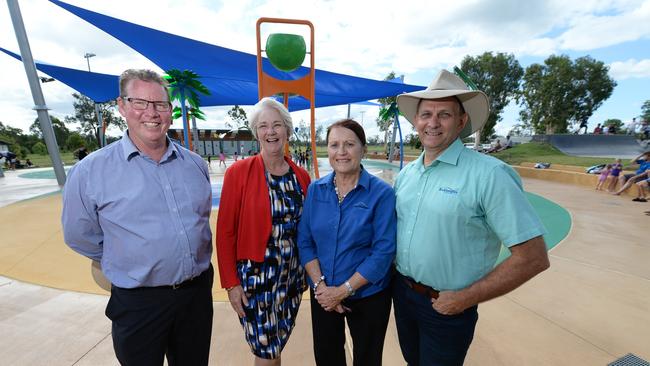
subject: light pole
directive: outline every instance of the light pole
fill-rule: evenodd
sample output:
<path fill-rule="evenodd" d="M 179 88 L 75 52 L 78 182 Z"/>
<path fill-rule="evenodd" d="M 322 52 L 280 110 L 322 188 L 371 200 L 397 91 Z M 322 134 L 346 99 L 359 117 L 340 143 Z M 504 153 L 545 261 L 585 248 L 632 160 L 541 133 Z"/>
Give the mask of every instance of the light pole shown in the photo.
<path fill-rule="evenodd" d="M 96 54 L 92 53 L 85 53 L 83 57 L 86 58 L 88 67 L 88 71 L 91 72 L 89 61 L 90 58 L 96 56 Z"/>
<path fill-rule="evenodd" d="M 362 111 L 360 112 L 361 116 L 361 125 L 363 128 L 364 122 L 364 115 L 366 111 Z"/>
<path fill-rule="evenodd" d="M 105 146 L 105 141 L 102 118 L 101 111 L 99 107 L 99 104 L 93 101 L 94 103 L 96 115 L 97 116 L 98 128 L 99 146 L 100 148 L 104 146 Z M 83 57 L 87 60 L 88 71 L 90 74 L 91 70 L 89 60 L 92 57 L 96 56 L 96 54 L 86 52 Z"/>

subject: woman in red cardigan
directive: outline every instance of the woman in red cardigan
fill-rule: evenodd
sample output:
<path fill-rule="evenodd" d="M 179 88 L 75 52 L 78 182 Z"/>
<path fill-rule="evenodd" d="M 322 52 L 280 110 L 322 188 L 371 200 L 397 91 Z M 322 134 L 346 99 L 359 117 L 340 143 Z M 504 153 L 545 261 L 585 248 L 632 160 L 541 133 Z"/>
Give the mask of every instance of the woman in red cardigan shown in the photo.
<path fill-rule="evenodd" d="M 250 118 L 250 127 L 261 148 L 260 154 L 234 163 L 225 173 L 217 222 L 216 247 L 221 284 L 228 292 L 229 300 L 243 327 L 246 339 L 255 357 L 255 365 L 279 365 L 281 353 L 293 329 L 303 293 L 307 288 L 304 271 L 299 260 L 296 241 L 297 226 L 302 214 L 303 202 L 310 180 L 308 173 L 284 156 L 284 147 L 292 133 L 293 128 L 290 114 L 282 104 L 270 98 L 265 98 L 256 104 Z"/>

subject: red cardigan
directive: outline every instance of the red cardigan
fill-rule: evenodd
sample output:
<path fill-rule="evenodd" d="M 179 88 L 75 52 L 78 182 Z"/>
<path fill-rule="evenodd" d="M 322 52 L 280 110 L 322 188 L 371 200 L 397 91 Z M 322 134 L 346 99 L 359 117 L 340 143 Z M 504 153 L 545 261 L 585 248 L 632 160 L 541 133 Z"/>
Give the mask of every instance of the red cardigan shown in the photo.
<path fill-rule="evenodd" d="M 256 262 L 263 262 L 266 247 L 272 229 L 270 201 L 262 157 L 259 155 L 236 162 L 226 170 L 223 183 L 216 227 L 216 245 L 217 257 L 221 286 L 227 288 L 240 284 L 237 273 L 236 265 L 237 261 L 249 259 Z M 302 189 L 303 195 L 306 195 L 310 179 L 309 174 L 286 157 L 285 159 L 294 172 Z"/>

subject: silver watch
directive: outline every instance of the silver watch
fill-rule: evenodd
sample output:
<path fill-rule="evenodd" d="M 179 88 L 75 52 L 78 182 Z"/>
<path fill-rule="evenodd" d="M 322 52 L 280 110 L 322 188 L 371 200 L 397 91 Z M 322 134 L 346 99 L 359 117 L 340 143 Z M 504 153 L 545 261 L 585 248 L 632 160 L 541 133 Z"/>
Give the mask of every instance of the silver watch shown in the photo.
<path fill-rule="evenodd" d="M 353 296 L 355 295 L 355 291 L 349 282 L 350 281 L 347 281 L 343 284 L 346 286 L 348 293 L 349 296 Z"/>

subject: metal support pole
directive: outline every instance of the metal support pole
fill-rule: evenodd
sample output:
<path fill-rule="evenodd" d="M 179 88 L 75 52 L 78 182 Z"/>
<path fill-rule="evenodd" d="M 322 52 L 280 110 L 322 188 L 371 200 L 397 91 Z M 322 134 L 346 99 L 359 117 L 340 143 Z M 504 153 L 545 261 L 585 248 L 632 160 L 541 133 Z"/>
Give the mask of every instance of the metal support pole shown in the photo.
<path fill-rule="evenodd" d="M 199 153 L 198 144 L 199 146 L 199 138 L 197 126 L 196 119 L 194 115 L 191 116 L 192 128 L 192 132 L 193 142 L 192 147 L 193 145 L 194 152 Z"/>
<path fill-rule="evenodd" d="M 396 138 L 397 130 L 397 123 L 395 120 L 393 123 L 393 127 L 392 136 L 389 148 L 389 158 L 388 160 L 391 164 L 393 161 L 393 156 L 394 146 Z"/>
<path fill-rule="evenodd" d="M 99 103 L 95 103 L 95 110 L 98 122 L 98 134 L 100 146 L 100 148 L 106 145 L 106 141 L 104 131 L 103 121 L 102 116 L 102 114 Z"/>
<path fill-rule="evenodd" d="M 95 107 L 95 111 L 98 125 L 98 134 L 99 146 L 100 148 L 105 146 L 106 142 L 104 134 L 104 127 L 103 123 L 101 110 L 97 102 L 93 101 Z M 84 57 L 87 61 L 88 72 L 90 73 L 91 71 L 89 60 L 92 56 L 93 57 L 97 55 L 93 53 L 84 53 Z"/>
<path fill-rule="evenodd" d="M 66 177 L 52 125 L 51 121 L 40 85 L 25 29 L 20 10 L 17 0 L 7 0 L 8 7 L 19 46 L 21 55 L 35 105 L 34 108 L 37 112 L 39 121 L 43 135 L 59 186 L 63 187 L 65 183 Z"/>

